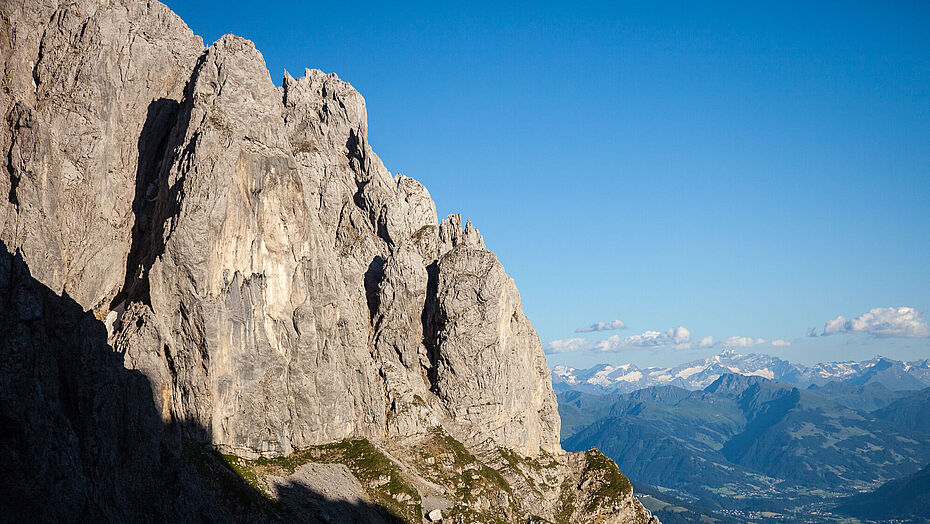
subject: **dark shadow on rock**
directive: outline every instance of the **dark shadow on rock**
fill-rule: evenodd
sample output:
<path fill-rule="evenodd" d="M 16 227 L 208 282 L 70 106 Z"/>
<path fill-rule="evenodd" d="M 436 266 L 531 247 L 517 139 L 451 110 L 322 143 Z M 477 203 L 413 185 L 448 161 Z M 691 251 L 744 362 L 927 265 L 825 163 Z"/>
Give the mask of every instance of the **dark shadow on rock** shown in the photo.
<path fill-rule="evenodd" d="M 4 423 L 0 452 L 4 497 L 0 514 L 30 516 L 43 520 L 97 519 L 122 515 L 121 507 L 141 506 L 146 495 L 135 480 L 158 468 L 160 428 L 148 381 L 141 373 L 123 368 L 120 356 L 109 348 L 105 326 L 67 295 L 60 296 L 33 278 L 20 255 L 11 254 L 4 244 L 0 250 L 0 398 Z"/>
<path fill-rule="evenodd" d="M 124 285 L 111 302 L 110 308 L 115 309 L 122 303 L 132 301 L 150 305 L 148 273 L 156 258 L 164 252 L 166 240 L 171 231 L 165 229 L 170 219 L 178 215 L 184 194 L 184 175 L 170 184 L 170 167 L 180 158 L 192 156 L 197 137 L 193 138 L 185 148 L 181 149 L 191 122 L 190 115 L 193 105 L 193 89 L 201 67 L 206 57 L 205 52 L 199 58 L 193 74 L 185 87 L 183 101 L 162 98 L 151 102 L 137 143 L 138 157 L 134 198 L 132 206 L 134 221 L 131 233 L 131 243 L 126 266 Z"/>
<path fill-rule="evenodd" d="M 427 371 L 427 376 L 434 391 L 437 381 L 439 353 L 439 334 L 444 326 L 444 320 L 440 318 L 438 299 L 439 266 L 437 260 L 426 267 L 428 277 L 426 297 L 423 310 L 421 314 L 421 321 L 423 336 L 423 341 L 430 367 Z"/>
<path fill-rule="evenodd" d="M 364 286 L 366 293 L 366 300 L 369 312 L 369 320 L 373 320 L 380 306 L 380 301 L 378 288 L 384 277 L 384 272 L 385 260 L 380 256 L 375 256 L 364 274 Z"/>
<path fill-rule="evenodd" d="M 372 523 L 395 524 L 404 524 L 403 520 L 380 506 L 369 504 L 330 499 L 321 494 L 316 493 L 299 483 L 291 482 L 278 488 L 278 495 L 281 503 L 299 514 L 312 515 L 317 515 L 317 519 L 323 522 L 353 524 L 368 524 Z"/>
<path fill-rule="evenodd" d="M 163 423 L 148 378 L 138 371 L 124 368 L 123 355 L 108 346 L 105 325 L 67 295 L 59 295 L 32 277 L 23 258 L 0 241 L 0 495 L 0 520 L 11 522 L 231 522 L 363 522 L 369 515 L 382 515 L 385 522 L 400 522 L 380 506 L 329 500 L 300 483 L 284 487 L 279 501 L 271 501 L 239 477 L 210 445 L 208 429 L 186 422 Z M 317 513 L 306 511 L 316 506 Z"/>
<path fill-rule="evenodd" d="M 128 299 L 138 300 L 150 304 L 147 275 L 145 266 L 153 239 L 153 231 L 155 227 L 160 175 L 166 171 L 165 161 L 171 133 L 176 124 L 180 106 L 178 102 L 171 99 L 163 98 L 153 101 L 148 108 L 146 118 L 138 140 L 138 157 L 134 199 L 132 206 L 134 221 L 131 233 L 131 246 L 127 261 L 125 282 L 121 292 L 113 301 L 113 305 Z"/>
<path fill-rule="evenodd" d="M 8 195 L 8 200 L 18 211 L 19 205 L 17 191 L 21 176 L 14 166 L 18 165 L 14 161 L 14 151 L 16 140 L 16 132 L 22 127 L 30 125 L 30 113 L 22 102 L 17 102 L 7 116 L 7 122 L 14 138 L 10 142 L 8 151 L 6 153 L 6 169 L 10 184 L 10 189 Z"/>

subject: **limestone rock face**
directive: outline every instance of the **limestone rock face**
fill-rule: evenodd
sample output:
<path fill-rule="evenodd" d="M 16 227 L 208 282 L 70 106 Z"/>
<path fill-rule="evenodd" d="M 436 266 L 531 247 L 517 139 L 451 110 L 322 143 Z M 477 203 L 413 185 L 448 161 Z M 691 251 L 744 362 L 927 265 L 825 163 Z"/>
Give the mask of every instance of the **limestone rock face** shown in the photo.
<path fill-rule="evenodd" d="M 544 454 L 562 458 L 556 403 L 538 336 L 523 313 L 516 287 L 475 227 L 454 214 L 439 222 L 428 190 L 412 178 L 390 174 L 368 145 L 366 107 L 361 95 L 335 75 L 308 69 L 300 79 L 287 74 L 277 88 L 253 43 L 228 34 L 207 48 L 174 13 L 158 2 L 135 0 L 36 2 L 9 0 L 0 3 L 0 60 L 3 66 L 0 137 L 4 177 L 0 175 L 0 239 L 10 260 L 20 260 L 35 292 L 22 299 L 55 296 L 91 314 L 71 323 L 77 338 L 92 329 L 94 352 L 113 351 L 106 365 L 146 382 L 134 427 L 162 443 L 146 445 L 154 470 L 184 454 L 173 447 L 183 439 L 205 442 L 242 457 L 276 456 L 351 437 L 380 441 L 420 438 L 439 427 L 474 450 L 509 449 L 529 458 Z M 116 436 L 65 425 L 58 429 L 74 449 Z M 102 487 L 80 480 L 99 454 L 89 453 L 86 466 L 71 465 L 76 501 Z M 50 356 L 59 366 L 79 358 L 83 343 L 60 329 L 52 340 L 67 341 L 68 352 Z M 29 315 L 4 302 L 4 330 L 15 330 Z M 51 419 L 79 416 L 64 403 L 42 404 Z M 61 397 L 86 394 L 87 383 L 62 379 Z M 30 324 L 16 347 L 26 347 L 47 331 Z M 25 355 L 19 374 L 37 373 L 46 365 Z M 3 416 L 22 423 L 30 410 L 6 411 Z M 44 457 L 52 469 L 65 458 Z M 13 397 L 12 404 L 46 401 Z M 111 394 L 94 388 L 92 398 Z M 164 436 L 150 429 L 160 421 Z"/>
<path fill-rule="evenodd" d="M 467 228 L 462 242 L 438 260 L 438 278 L 432 321 L 438 328 L 434 345 L 436 364 L 434 370 L 436 393 L 457 419 L 468 420 L 468 432 L 476 438 L 485 438 L 497 443 L 506 442 L 508 447 L 533 457 L 539 448 L 553 453 L 560 449 L 558 438 L 560 423 L 558 416 L 548 408 L 555 405 L 549 374 L 538 338 L 522 311 L 516 287 L 495 256 L 469 234 L 474 228 Z"/>
<path fill-rule="evenodd" d="M 155 387 L 167 392 L 169 416 L 208 428 L 214 443 L 239 453 L 285 454 L 307 446 L 354 436 L 374 437 L 417 434 L 447 418 L 468 440 L 510 447 L 527 454 L 557 450 L 558 418 L 538 338 L 521 311 L 516 287 L 470 223 L 463 229 L 457 215 L 437 225 L 434 205 L 424 187 L 408 177 L 390 175 L 367 145 L 364 102 L 357 92 L 334 76 L 312 71 L 298 81 L 289 77 L 276 89 L 259 54 L 250 42 L 228 35 L 207 49 L 194 69 L 160 168 L 153 175 L 151 222 L 137 225 L 134 279 L 114 307 L 145 303 L 151 311 L 137 318 L 153 325 L 166 356 L 164 367 L 144 355 L 152 350 L 117 334 L 117 346 L 135 361 L 157 367 L 146 373 L 170 380 Z M 437 268 L 438 286 L 430 287 L 429 267 Z M 117 325 L 132 325 L 119 313 Z"/>
<path fill-rule="evenodd" d="M 87 309 L 106 306 L 123 284 L 134 219 L 133 203 L 139 174 L 158 161 L 159 135 L 172 118 L 166 101 L 178 100 L 204 45 L 177 16 L 159 2 L 73 2 L 6 0 L 0 6 L 0 61 L 4 70 L 0 98 L 5 130 L 0 136 L 6 176 L 0 177 L 0 193 L 7 196 L 0 222 L 0 238 L 11 250 L 20 249 L 35 276 L 54 290 L 66 293 Z"/>

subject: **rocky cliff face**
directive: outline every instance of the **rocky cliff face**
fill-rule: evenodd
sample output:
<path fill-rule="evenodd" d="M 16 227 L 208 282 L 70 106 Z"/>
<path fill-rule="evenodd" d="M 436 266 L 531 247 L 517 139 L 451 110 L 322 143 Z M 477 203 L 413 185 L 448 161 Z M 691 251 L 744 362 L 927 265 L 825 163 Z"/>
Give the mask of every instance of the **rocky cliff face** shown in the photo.
<path fill-rule="evenodd" d="M 288 456 L 334 442 L 363 441 L 390 455 L 395 446 L 410 479 L 431 477 L 415 468 L 417 446 L 435 441 L 437 430 L 475 455 L 479 464 L 503 464 L 503 455 L 546 461 L 551 488 L 511 489 L 531 477 L 511 471 L 503 516 L 519 520 L 532 513 L 555 519 L 559 500 L 576 521 L 604 513 L 644 520 L 649 516 L 627 492 L 595 496 L 571 482 L 595 482 L 599 474 L 561 451 L 555 398 L 538 337 L 523 313 L 516 287 L 475 227 L 452 214 L 440 223 L 427 190 L 413 179 L 389 173 L 368 145 L 365 100 L 337 76 L 312 69 L 275 87 L 259 52 L 245 39 L 227 35 L 207 48 L 168 8 L 154 1 L 6 2 L 0 3 L 2 157 L 0 239 L 5 246 L 4 367 L 3 416 L 13 429 L 3 439 L 4 463 L 64 469 L 74 506 L 60 514 L 116 519 L 133 513 L 143 502 L 109 493 L 133 486 L 143 472 L 121 481 L 106 475 L 122 466 L 94 463 L 136 459 L 151 474 L 183 479 L 221 497 L 222 488 L 189 477 L 178 464 L 186 442 L 202 442 L 243 460 Z M 280 470 L 258 471 L 258 491 L 280 499 Z M 34 433 L 45 423 L 48 440 L 64 451 L 53 456 L 35 449 Z M 167 498 L 147 509 L 153 517 L 181 510 Z M 123 385 L 131 377 L 132 391 L 71 374 L 99 374 Z M 215 495 L 188 500 L 208 514 L 215 510 Z M 607 502 L 613 494 L 635 511 L 624 513 Z M 415 499 L 431 489 L 457 502 L 446 490 L 419 487 Z M 23 496 L 32 496 L 24 479 Z"/>

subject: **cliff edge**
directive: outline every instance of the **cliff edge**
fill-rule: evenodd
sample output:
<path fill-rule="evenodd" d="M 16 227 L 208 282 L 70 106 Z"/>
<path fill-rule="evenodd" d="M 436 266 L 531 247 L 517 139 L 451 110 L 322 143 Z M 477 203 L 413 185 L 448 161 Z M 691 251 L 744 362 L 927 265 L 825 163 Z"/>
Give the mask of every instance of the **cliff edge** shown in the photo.
<path fill-rule="evenodd" d="M 5 514 L 44 520 L 162 520 L 197 514 L 205 519 L 406 521 L 439 518 L 456 521 L 653 522 L 613 463 L 595 451 L 567 455 L 559 445 L 560 422 L 546 362 L 536 333 L 522 311 L 518 290 L 474 226 L 453 214 L 440 222 L 427 189 L 411 178 L 390 174 L 368 145 L 365 100 L 335 74 L 311 70 L 276 87 L 252 42 L 228 34 L 207 48 L 175 14 L 157 1 L 0 2 L 2 150 L 0 249 L 0 396 L 5 429 L 0 440 L 4 468 Z"/>

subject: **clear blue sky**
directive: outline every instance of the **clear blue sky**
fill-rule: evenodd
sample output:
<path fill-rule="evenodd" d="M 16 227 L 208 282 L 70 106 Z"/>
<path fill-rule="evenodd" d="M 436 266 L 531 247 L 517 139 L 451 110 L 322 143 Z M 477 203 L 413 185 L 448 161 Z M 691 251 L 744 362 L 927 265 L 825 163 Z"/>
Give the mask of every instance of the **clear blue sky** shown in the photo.
<path fill-rule="evenodd" d="M 390 170 L 410 175 L 428 186 L 442 216 L 454 211 L 473 221 L 519 285 L 525 310 L 544 342 L 581 336 L 573 330 L 596 321 L 623 320 L 628 329 L 584 335 L 591 345 L 611 334 L 625 337 L 682 326 L 691 331 L 691 348 L 633 349 L 635 343 L 607 353 L 591 349 L 549 355 L 550 363 L 588 365 L 597 362 L 671 364 L 716 352 L 730 335 L 766 339 L 750 349 L 804 362 L 865 358 L 880 353 L 899 358 L 930 358 L 930 341 L 919 328 L 930 305 L 930 2 L 768 2 L 629 4 L 621 3 L 429 3 L 167 2 L 208 44 L 227 32 L 254 40 L 278 83 L 285 68 L 299 77 L 306 66 L 336 73 L 366 96 L 371 144 Z M 917 330 L 891 338 L 869 322 L 828 337 L 806 337 L 805 332 L 841 315 L 853 319 L 876 307 L 915 307 Z M 714 336 L 715 347 L 693 348 L 704 336 Z M 769 346 L 777 338 L 793 345 Z"/>

